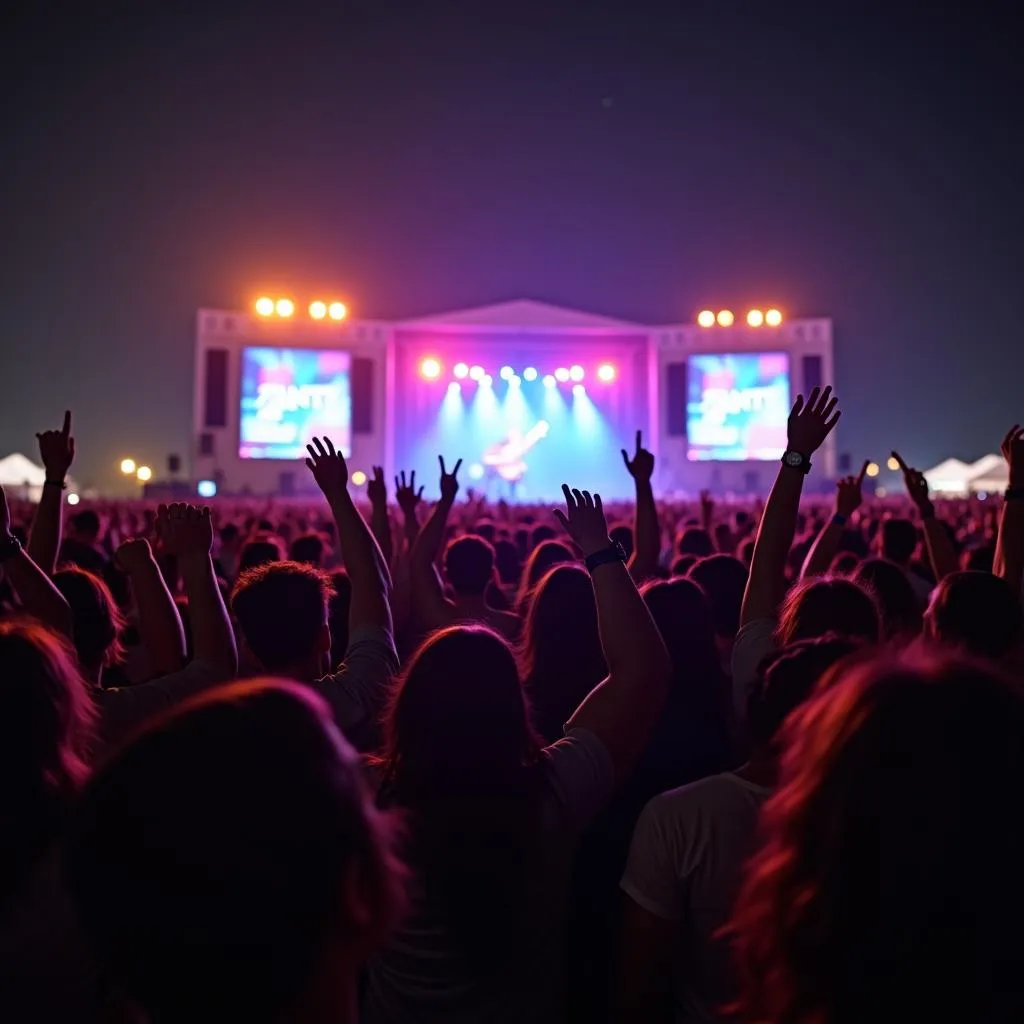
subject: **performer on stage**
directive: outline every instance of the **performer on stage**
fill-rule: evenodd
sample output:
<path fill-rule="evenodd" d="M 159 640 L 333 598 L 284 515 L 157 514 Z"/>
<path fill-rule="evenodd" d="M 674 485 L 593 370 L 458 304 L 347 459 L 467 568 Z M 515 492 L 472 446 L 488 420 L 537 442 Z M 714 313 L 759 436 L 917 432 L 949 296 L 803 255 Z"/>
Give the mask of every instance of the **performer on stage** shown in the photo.
<path fill-rule="evenodd" d="M 487 471 L 488 490 L 490 481 L 498 479 L 507 485 L 507 493 L 509 498 L 514 500 L 517 494 L 518 485 L 525 475 L 528 467 L 524 457 L 540 439 L 547 436 L 549 429 L 548 422 L 541 420 L 524 435 L 513 429 L 505 439 L 487 448 L 484 452 L 481 460 Z"/>

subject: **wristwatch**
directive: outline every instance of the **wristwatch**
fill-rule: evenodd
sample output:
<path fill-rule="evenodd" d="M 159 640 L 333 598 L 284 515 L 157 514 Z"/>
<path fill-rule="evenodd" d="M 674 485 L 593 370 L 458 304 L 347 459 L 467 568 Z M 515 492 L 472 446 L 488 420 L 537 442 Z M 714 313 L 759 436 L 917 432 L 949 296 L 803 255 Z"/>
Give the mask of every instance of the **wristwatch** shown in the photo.
<path fill-rule="evenodd" d="M 608 547 L 595 552 L 585 558 L 585 565 L 587 570 L 592 573 L 597 567 L 615 562 L 626 562 L 626 554 L 621 544 L 612 541 Z"/>
<path fill-rule="evenodd" d="M 18 554 L 22 549 L 21 543 L 16 536 L 9 534 L 0 539 L 0 564 L 4 563 Z"/>
<path fill-rule="evenodd" d="M 810 458 L 792 449 L 787 449 L 782 457 L 782 463 L 787 467 L 800 470 L 805 474 L 809 473 L 811 466 Z"/>

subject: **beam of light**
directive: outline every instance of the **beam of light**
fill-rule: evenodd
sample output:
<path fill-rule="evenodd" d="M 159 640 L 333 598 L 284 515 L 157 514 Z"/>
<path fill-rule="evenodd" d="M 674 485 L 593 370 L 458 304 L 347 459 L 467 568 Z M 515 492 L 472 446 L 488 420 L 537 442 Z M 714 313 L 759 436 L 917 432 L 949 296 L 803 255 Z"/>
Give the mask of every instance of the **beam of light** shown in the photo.
<path fill-rule="evenodd" d="M 431 356 L 422 360 L 420 367 L 420 372 L 425 379 L 432 380 L 437 379 L 441 373 L 441 365 L 439 361 Z"/>
<path fill-rule="evenodd" d="M 509 381 L 515 374 L 515 370 L 510 366 L 506 365 L 501 368 L 499 375 L 502 380 Z"/>
<path fill-rule="evenodd" d="M 477 481 L 483 478 L 484 474 L 484 466 L 478 462 L 474 462 L 469 465 L 468 470 L 468 475 L 471 480 Z"/>
<path fill-rule="evenodd" d="M 702 328 L 708 328 L 713 327 L 716 321 L 715 313 L 711 310 L 703 310 L 698 314 L 697 321 Z"/>
<path fill-rule="evenodd" d="M 570 379 L 575 382 L 579 382 L 583 380 L 585 376 L 585 372 L 583 367 L 579 365 L 574 365 L 570 368 L 569 373 Z"/>
<path fill-rule="evenodd" d="M 481 388 L 487 389 L 491 389 L 493 385 L 493 377 L 489 374 L 485 374 L 479 381 Z"/>
<path fill-rule="evenodd" d="M 564 367 L 560 367 L 555 370 L 554 375 L 556 380 L 561 383 L 567 382 L 570 377 L 570 371 Z"/>
<path fill-rule="evenodd" d="M 327 314 L 327 305 L 321 301 L 315 301 L 310 304 L 308 309 L 310 317 L 316 320 L 323 320 Z"/>
<path fill-rule="evenodd" d="M 478 365 L 473 365 L 469 371 L 469 377 L 475 381 L 480 381 L 485 376 L 485 372 L 482 366 Z"/>
<path fill-rule="evenodd" d="M 524 380 L 528 382 L 536 381 L 538 373 L 535 367 L 530 366 L 525 368 L 522 375 Z"/>
<path fill-rule="evenodd" d="M 275 306 L 275 311 L 279 317 L 286 318 L 292 317 L 295 311 L 295 306 L 293 301 L 286 298 L 278 300 Z"/>
<path fill-rule="evenodd" d="M 522 382 L 520 376 L 512 376 L 508 381 L 509 389 L 520 389 Z"/>
<path fill-rule="evenodd" d="M 580 383 L 576 383 L 572 388 L 572 392 L 575 397 L 580 397 L 586 395 L 586 389 L 584 385 Z"/>
<path fill-rule="evenodd" d="M 553 375 L 547 374 L 543 379 L 543 384 L 546 389 L 551 389 L 555 388 L 557 383 L 556 379 Z"/>
<path fill-rule="evenodd" d="M 451 381 L 448 385 L 447 391 L 448 395 L 457 395 L 461 394 L 461 384 L 457 381 Z"/>
<path fill-rule="evenodd" d="M 458 379 L 465 379 L 469 373 L 469 368 L 467 364 L 463 362 L 459 362 L 454 366 L 453 371 L 454 376 Z"/>
<path fill-rule="evenodd" d="M 273 316 L 274 310 L 274 301 L 269 297 L 264 296 L 259 298 L 255 304 L 255 310 L 258 315 L 265 317 Z"/>
<path fill-rule="evenodd" d="M 615 367 L 611 364 L 603 364 L 598 368 L 597 375 L 600 381 L 607 383 L 614 381 L 616 374 Z"/>

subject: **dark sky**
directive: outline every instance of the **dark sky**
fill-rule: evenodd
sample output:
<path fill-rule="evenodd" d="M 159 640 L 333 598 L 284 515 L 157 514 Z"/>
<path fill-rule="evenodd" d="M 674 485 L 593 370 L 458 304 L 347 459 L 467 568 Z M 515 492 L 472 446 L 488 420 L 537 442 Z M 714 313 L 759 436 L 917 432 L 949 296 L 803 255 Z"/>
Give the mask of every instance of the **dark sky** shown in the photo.
<path fill-rule="evenodd" d="M 33 432 L 58 423 L 66 404 L 77 411 L 78 479 L 102 483 L 125 452 L 162 466 L 167 452 L 189 450 L 194 311 L 201 306 L 240 308 L 262 290 L 342 293 L 356 313 L 387 319 L 526 296 L 648 323 L 689 320 L 704 304 L 742 309 L 770 298 L 792 315 L 828 315 L 836 322 L 837 383 L 845 411 L 839 448 L 882 460 L 894 444 L 921 465 L 951 454 L 973 458 L 992 450 L 1013 420 L 1024 418 L 1022 308 L 1024 72 L 1009 4 L 918 17 L 910 4 L 556 3 L 316 3 L 76 2 L 73 16 L 41 0 L 0 22 L 3 389 L 0 450 L 34 452 Z"/>

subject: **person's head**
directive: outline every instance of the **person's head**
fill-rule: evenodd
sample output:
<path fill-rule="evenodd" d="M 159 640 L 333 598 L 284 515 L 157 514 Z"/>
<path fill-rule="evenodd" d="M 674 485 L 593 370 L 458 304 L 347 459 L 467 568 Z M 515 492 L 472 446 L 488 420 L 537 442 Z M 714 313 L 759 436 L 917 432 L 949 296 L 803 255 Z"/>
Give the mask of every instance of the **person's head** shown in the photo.
<path fill-rule="evenodd" d="M 859 564 L 851 576 L 852 580 L 874 595 L 880 612 L 883 638 L 889 640 L 910 640 L 921 632 L 922 618 L 919 600 L 904 570 L 894 563 L 881 559 L 867 559 Z"/>
<path fill-rule="evenodd" d="M 961 649 L 977 657 L 999 661 L 1018 651 L 1023 638 L 1021 597 L 1001 578 L 985 572 L 958 572 L 946 576 L 934 590 L 925 618 L 925 633 L 930 639 L 947 646 Z"/>
<path fill-rule="evenodd" d="M 336 659 L 342 658 L 348 649 L 349 629 L 349 620 L 352 592 L 350 579 L 344 570 L 338 570 L 331 574 L 331 584 L 333 591 L 329 599 L 328 610 L 328 619 L 331 637 L 331 651 Z"/>
<path fill-rule="evenodd" d="M 846 579 L 830 577 L 804 579 L 789 591 L 780 610 L 777 638 L 782 646 L 801 640 L 818 638 L 833 633 L 874 643 L 880 639 L 881 627 L 878 607 L 873 597 L 859 585 Z"/>
<path fill-rule="evenodd" d="M 99 576 L 75 566 L 66 566 L 54 574 L 53 581 L 71 608 L 73 620 L 73 641 L 82 670 L 94 681 L 98 681 L 103 669 L 119 663 L 125 654 L 121 639 L 125 621 L 108 587 Z"/>
<path fill-rule="evenodd" d="M 500 539 L 495 542 L 495 565 L 499 580 L 503 585 L 512 586 L 518 584 L 522 571 L 522 565 L 517 545 L 509 539 Z"/>
<path fill-rule="evenodd" d="M 747 538 L 739 547 L 738 552 L 738 556 L 741 562 L 749 568 L 752 562 L 755 543 L 754 538 Z"/>
<path fill-rule="evenodd" d="M 294 562 L 273 562 L 240 573 L 232 594 L 231 607 L 240 629 L 244 650 L 264 671 L 309 680 L 320 676 L 327 666 L 331 648 L 331 635 L 328 623 L 328 603 L 333 593 L 329 576 L 321 570 Z"/>
<path fill-rule="evenodd" d="M 488 518 L 481 518 L 472 523 L 468 532 L 484 540 L 493 546 L 496 534 L 496 527 L 494 521 Z"/>
<path fill-rule="evenodd" d="M 1019 779 L 1024 777 L 1024 708 L 1019 693 L 991 669 L 955 660 L 917 661 L 905 659 L 841 665 L 786 725 L 781 785 L 762 815 L 763 846 L 749 867 L 730 925 L 740 978 L 739 1018 L 751 1020 L 856 1024 L 866 1021 L 952 1020 L 1017 1021 L 1024 1001 L 1024 939 L 1019 924 L 1024 911 L 1024 819 L 1017 808 Z"/>
<path fill-rule="evenodd" d="M 0 909 L 24 881 L 24 875 L 38 861 L 45 846 L 54 840 L 62 824 L 69 804 L 87 775 L 86 757 L 94 723 L 94 707 L 72 651 L 62 640 L 39 624 L 30 621 L 0 620 L 0 802 L 0 833 L 5 837 L 0 849 Z"/>
<path fill-rule="evenodd" d="M 534 591 L 524 626 L 521 657 L 522 675 L 528 687 L 538 729 L 551 742 L 561 736 L 564 725 L 586 695 L 607 673 L 598 626 L 596 599 L 589 574 L 579 566 L 567 564 L 556 566 L 543 576 Z"/>
<path fill-rule="evenodd" d="M 978 571 L 991 573 L 993 571 L 995 551 L 994 544 L 986 543 L 979 546 L 963 551 L 960 557 L 960 566 L 965 571 Z"/>
<path fill-rule="evenodd" d="M 222 550 L 235 550 L 241 539 L 241 532 L 236 523 L 226 523 L 219 531 L 219 537 Z"/>
<path fill-rule="evenodd" d="M 324 546 L 322 538 L 316 533 L 306 533 L 296 538 L 291 545 L 288 559 L 292 561 L 317 567 L 322 567 L 324 558 Z"/>
<path fill-rule="evenodd" d="M 902 518 L 891 518 L 883 522 L 880 534 L 880 552 L 882 557 L 903 567 L 907 566 L 913 557 L 918 545 L 918 529 L 912 521 Z"/>
<path fill-rule="evenodd" d="M 69 534 L 72 539 L 87 544 L 95 544 L 98 540 L 101 529 L 101 522 L 97 513 L 91 509 L 86 509 L 71 516 L 69 522 Z"/>
<path fill-rule="evenodd" d="M 674 560 L 670 568 L 670 577 L 686 577 L 691 569 L 699 560 L 696 555 L 687 555 L 678 557 Z"/>
<path fill-rule="evenodd" d="M 632 557 L 634 550 L 634 535 L 632 527 L 626 524 L 617 524 L 610 529 L 609 534 L 609 539 L 614 542 L 620 545 L 628 558 Z"/>
<path fill-rule="evenodd" d="M 239 574 L 255 568 L 282 561 L 284 556 L 283 549 L 279 540 L 276 536 L 268 535 L 262 535 L 246 542 L 241 549 L 238 568 Z"/>
<path fill-rule="evenodd" d="M 400 872 L 392 853 L 391 824 L 375 810 L 362 784 L 358 762 L 322 700 L 298 684 L 261 679 L 217 690 L 158 720 L 98 770 L 84 790 L 69 827 L 65 874 L 84 931 L 114 985 L 153 1021 L 239 1020 L 266 1021 L 320 1019 L 333 1008 L 337 1020 L 353 1001 L 360 966 L 388 934 L 401 903 Z"/>
<path fill-rule="evenodd" d="M 516 603 L 520 614 L 524 616 L 528 613 L 529 600 L 533 590 L 542 577 L 556 565 L 575 562 L 576 558 L 569 546 L 557 540 L 545 540 L 532 550 L 524 566 Z"/>
<path fill-rule="evenodd" d="M 740 610 L 749 572 L 741 561 L 733 556 L 718 554 L 697 561 L 686 574 L 699 585 L 707 596 L 713 617 L 715 634 L 720 638 L 733 639 L 738 631 Z"/>
<path fill-rule="evenodd" d="M 701 558 L 714 554 L 714 545 L 711 537 L 707 530 L 698 526 L 687 526 L 677 538 L 677 554 L 682 556 L 691 555 Z"/>
<path fill-rule="evenodd" d="M 457 597 L 474 598 L 482 598 L 494 577 L 495 550 L 488 541 L 479 536 L 467 535 L 451 541 L 446 548 L 444 556 L 444 567 L 446 577 Z"/>
<path fill-rule="evenodd" d="M 853 575 L 859 566 L 861 559 L 857 554 L 849 551 L 841 551 L 834 556 L 829 569 L 829 576 L 849 577 Z"/>

